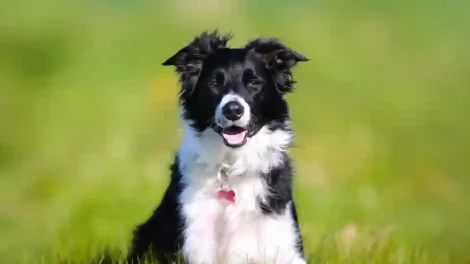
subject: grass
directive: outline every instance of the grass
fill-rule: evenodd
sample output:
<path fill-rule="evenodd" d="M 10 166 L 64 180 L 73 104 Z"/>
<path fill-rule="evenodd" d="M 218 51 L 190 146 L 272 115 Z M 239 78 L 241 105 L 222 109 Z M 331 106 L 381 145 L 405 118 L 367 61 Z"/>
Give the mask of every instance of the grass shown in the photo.
<path fill-rule="evenodd" d="M 295 68 L 298 90 L 288 97 L 296 131 L 296 145 L 292 150 L 297 172 L 295 189 L 306 252 L 313 263 L 468 263 L 470 182 L 467 160 L 470 155 L 469 92 L 470 51 L 467 47 L 470 39 L 468 4 L 461 1 L 434 2 L 417 0 L 405 3 L 400 1 L 341 1 L 319 2 L 241 1 L 187 2 L 113 1 L 77 2 L 21 0 L 0 4 L 0 254 L 4 263 L 30 263 L 99 262 L 103 249 L 109 249 L 115 261 L 125 255 L 133 227 L 147 218 L 157 204 L 168 181 L 168 166 L 181 138 L 181 131 L 176 116 L 177 80 L 171 69 L 161 67 L 160 63 L 202 30 L 217 27 L 234 33 L 233 47 L 259 35 L 277 36 L 285 43 L 312 60 Z"/>

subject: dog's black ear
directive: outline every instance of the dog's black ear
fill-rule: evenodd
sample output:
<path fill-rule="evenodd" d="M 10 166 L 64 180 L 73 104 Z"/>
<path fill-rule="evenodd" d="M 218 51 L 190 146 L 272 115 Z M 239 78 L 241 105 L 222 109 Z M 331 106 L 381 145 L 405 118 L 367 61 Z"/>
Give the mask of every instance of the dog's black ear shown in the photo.
<path fill-rule="evenodd" d="M 211 54 L 219 49 L 226 47 L 227 43 L 231 38 L 230 34 L 225 35 L 221 36 L 216 29 L 213 33 L 204 32 L 195 38 L 188 46 L 184 47 L 177 52 L 172 56 L 162 63 L 162 65 L 167 66 L 175 66 L 178 73 L 183 77 L 188 74 L 191 75 L 199 73 L 202 68 L 202 64 L 207 55 Z"/>
<path fill-rule="evenodd" d="M 252 41 L 246 45 L 246 48 L 254 50 L 257 53 L 263 55 L 266 65 L 269 69 L 282 70 L 289 70 L 299 62 L 307 61 L 310 60 L 303 55 L 287 47 L 281 43 L 278 39 L 272 38 L 259 38 Z"/>
<path fill-rule="evenodd" d="M 255 53 L 260 54 L 267 68 L 273 73 L 273 77 L 278 89 L 281 93 L 291 92 L 295 83 L 291 71 L 292 68 L 299 62 L 310 61 L 305 56 L 287 47 L 275 38 L 258 38 L 248 43 L 245 48 L 249 50 L 253 50 Z"/>

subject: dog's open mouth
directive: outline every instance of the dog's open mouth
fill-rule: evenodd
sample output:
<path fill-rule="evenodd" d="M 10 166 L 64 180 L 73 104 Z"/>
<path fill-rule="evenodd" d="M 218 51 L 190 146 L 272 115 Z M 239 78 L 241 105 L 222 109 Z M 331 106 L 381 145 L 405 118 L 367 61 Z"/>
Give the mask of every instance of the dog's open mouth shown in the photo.
<path fill-rule="evenodd" d="M 232 147 L 238 147 L 243 145 L 246 143 L 247 131 L 245 128 L 243 128 L 235 126 L 229 126 L 231 127 L 222 128 L 221 130 L 221 134 L 224 140 L 224 142 L 227 146 Z"/>

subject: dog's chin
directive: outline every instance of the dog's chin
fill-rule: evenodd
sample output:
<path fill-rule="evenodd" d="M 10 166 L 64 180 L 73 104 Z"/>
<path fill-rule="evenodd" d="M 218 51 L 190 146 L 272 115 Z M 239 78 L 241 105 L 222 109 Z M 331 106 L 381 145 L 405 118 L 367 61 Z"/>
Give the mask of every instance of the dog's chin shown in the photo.
<path fill-rule="evenodd" d="M 224 143 L 227 147 L 233 148 L 237 148 L 241 147 L 246 144 L 248 135 L 248 130 L 244 128 L 235 126 L 232 126 L 224 128 L 218 127 L 217 130 L 223 139 Z"/>

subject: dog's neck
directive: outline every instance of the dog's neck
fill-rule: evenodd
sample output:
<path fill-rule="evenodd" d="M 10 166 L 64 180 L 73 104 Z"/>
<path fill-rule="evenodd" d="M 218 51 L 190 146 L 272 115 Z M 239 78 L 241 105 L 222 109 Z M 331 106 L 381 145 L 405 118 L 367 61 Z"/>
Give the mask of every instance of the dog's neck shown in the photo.
<path fill-rule="evenodd" d="M 287 150 L 292 138 L 291 131 L 283 130 L 278 130 L 272 131 L 266 127 L 261 128 L 257 134 L 249 138 L 247 142 L 244 146 L 237 148 L 231 148 L 226 146 L 223 142 L 222 137 L 210 128 L 207 129 L 201 133 L 196 131 L 188 124 L 184 122 L 184 137 L 178 155 L 180 162 L 180 169 L 183 171 L 191 170 L 195 168 L 205 168 L 209 171 L 215 171 L 219 172 L 223 168 L 228 178 L 236 177 L 248 173 L 267 173 L 271 168 L 279 166 L 284 160 L 284 152 Z"/>

